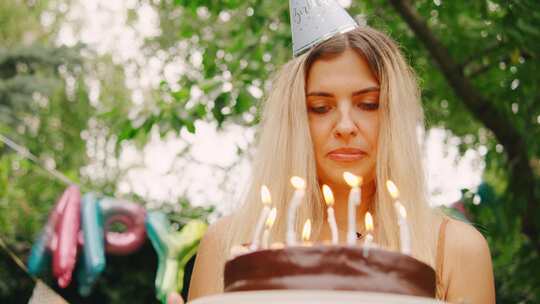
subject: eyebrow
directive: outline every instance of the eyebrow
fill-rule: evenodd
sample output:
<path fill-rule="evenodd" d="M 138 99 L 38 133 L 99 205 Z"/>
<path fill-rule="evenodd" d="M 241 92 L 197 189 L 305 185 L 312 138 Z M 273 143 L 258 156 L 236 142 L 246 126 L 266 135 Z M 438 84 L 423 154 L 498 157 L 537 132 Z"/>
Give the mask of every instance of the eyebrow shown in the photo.
<path fill-rule="evenodd" d="M 353 96 L 361 95 L 366 93 L 373 92 L 379 92 L 380 90 L 380 88 L 375 86 L 371 87 L 370 87 L 362 89 L 358 91 L 353 92 L 352 95 Z M 306 97 L 312 96 L 327 97 L 334 97 L 334 95 L 330 93 L 324 92 L 319 92 L 315 91 L 317 92 L 312 92 L 307 94 Z"/>

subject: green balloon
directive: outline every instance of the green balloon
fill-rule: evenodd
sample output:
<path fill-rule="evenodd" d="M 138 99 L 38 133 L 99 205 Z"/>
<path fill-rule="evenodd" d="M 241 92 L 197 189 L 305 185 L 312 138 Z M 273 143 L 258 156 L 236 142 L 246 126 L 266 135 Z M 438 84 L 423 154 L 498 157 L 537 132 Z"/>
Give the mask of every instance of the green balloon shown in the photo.
<path fill-rule="evenodd" d="M 158 266 L 155 283 L 156 293 L 157 298 L 163 303 L 166 303 L 168 295 L 172 292 L 180 292 L 183 287 L 183 279 L 185 266 L 190 259 L 196 252 L 201 239 L 206 231 L 207 226 L 203 221 L 197 220 L 190 221 L 179 231 L 171 231 L 170 227 L 170 223 L 165 214 L 161 212 L 148 212 L 146 219 L 146 227 L 148 236 L 158 256 Z"/>

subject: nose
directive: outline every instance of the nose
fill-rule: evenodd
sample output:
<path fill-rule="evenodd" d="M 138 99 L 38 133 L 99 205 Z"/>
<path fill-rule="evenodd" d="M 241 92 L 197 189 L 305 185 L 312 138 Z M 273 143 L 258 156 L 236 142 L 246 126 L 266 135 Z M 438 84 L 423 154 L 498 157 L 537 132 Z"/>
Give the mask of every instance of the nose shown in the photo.
<path fill-rule="evenodd" d="M 342 107 L 339 110 L 339 117 L 334 130 L 334 136 L 339 139 L 342 139 L 346 141 L 354 137 L 358 134 L 358 128 L 353 119 L 351 115 L 352 110 L 348 107 Z"/>

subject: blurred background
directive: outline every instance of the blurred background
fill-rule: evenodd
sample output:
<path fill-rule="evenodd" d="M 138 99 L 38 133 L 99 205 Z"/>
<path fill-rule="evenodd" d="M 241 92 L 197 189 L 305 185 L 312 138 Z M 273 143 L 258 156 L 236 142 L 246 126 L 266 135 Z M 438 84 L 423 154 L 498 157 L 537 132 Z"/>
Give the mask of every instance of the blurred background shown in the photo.
<path fill-rule="evenodd" d="M 247 181 L 257 132 L 260 105 L 269 87 L 269 76 L 292 57 L 288 1 L 240 0 L 205 1 L 199 0 L 1 0 L 0 5 L 0 133 L 36 155 L 40 167 L 0 141 L 0 303 L 27 303 L 36 284 L 15 262 L 11 254 L 26 262 L 32 245 L 65 185 L 46 170 L 56 169 L 81 185 L 85 189 L 143 204 L 148 209 L 164 210 L 178 229 L 186 220 L 197 218 L 210 222 L 233 210 Z M 540 2 L 535 0 L 490 1 L 404 0 L 337 1 L 362 21 L 391 35 L 400 45 L 418 75 L 423 92 L 423 102 L 427 121 L 426 132 L 418 132 L 423 146 L 432 205 L 467 219 L 485 235 L 492 251 L 498 303 L 539 303 L 540 295 L 540 140 Z M 43 281 L 71 303 L 155 303 L 154 282 L 157 257 L 148 241 L 137 253 L 122 257 L 107 257 L 107 267 L 89 298 L 79 297 L 74 286 L 61 290 L 49 276 Z"/>

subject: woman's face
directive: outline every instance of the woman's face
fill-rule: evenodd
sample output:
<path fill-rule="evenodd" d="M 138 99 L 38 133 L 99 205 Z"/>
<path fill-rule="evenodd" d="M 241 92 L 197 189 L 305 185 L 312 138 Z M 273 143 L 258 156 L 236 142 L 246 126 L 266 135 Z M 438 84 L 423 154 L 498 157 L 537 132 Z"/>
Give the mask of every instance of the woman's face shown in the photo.
<path fill-rule="evenodd" d="M 319 180 L 323 183 L 331 185 L 339 185 L 344 183 L 342 175 L 347 171 L 363 177 L 364 185 L 373 181 L 375 174 L 377 143 L 379 128 L 379 84 L 369 67 L 365 59 L 349 48 L 344 52 L 335 57 L 316 60 L 311 67 L 307 76 L 306 89 L 306 96 L 310 130 L 313 142 Z"/>

